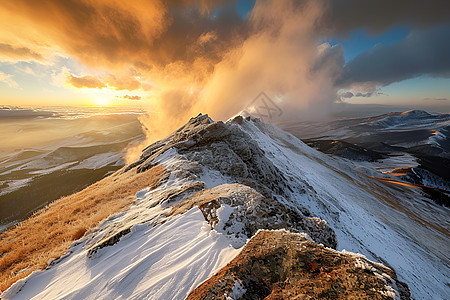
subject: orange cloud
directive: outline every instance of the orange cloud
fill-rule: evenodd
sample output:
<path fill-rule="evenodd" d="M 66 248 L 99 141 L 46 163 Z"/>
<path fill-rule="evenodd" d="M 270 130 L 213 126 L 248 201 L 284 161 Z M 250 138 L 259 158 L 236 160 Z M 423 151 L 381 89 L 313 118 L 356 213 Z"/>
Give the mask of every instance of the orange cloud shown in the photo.
<path fill-rule="evenodd" d="M 135 1 L 131 2 L 115 1 L 73 0 L 57 1 L 59 0 L 37 1 L 17 0 L 19 1 L 1 1 L 0 8 L 3 16 L 10 14 L 14 16 L 15 23 L 27 28 L 32 28 L 40 34 L 36 37 L 31 37 L 15 25 L 12 29 L 25 41 L 30 45 L 38 46 L 40 40 L 47 44 L 60 48 L 65 52 L 76 57 L 82 61 L 91 65 L 102 66 L 106 64 L 119 64 L 124 62 L 128 63 L 139 55 L 144 53 L 144 46 L 160 35 L 170 20 L 166 19 L 164 5 L 159 1 Z"/>
<path fill-rule="evenodd" d="M 67 74 L 66 77 L 67 82 L 71 84 L 73 87 L 80 88 L 85 88 L 98 89 L 106 87 L 106 85 L 100 80 L 96 77 L 92 76 L 83 76 L 77 77 L 71 74 Z"/>
<path fill-rule="evenodd" d="M 142 85 L 135 77 L 129 76 L 117 77 L 111 74 L 106 75 L 101 78 L 94 76 L 89 75 L 81 76 L 76 76 L 70 73 L 66 75 L 66 82 L 70 84 L 76 88 L 87 88 L 96 89 L 108 87 L 113 89 L 117 91 L 126 90 L 130 91 L 135 90 L 141 89 Z"/>
<path fill-rule="evenodd" d="M 114 0 L 48 0 L 44 1 L 14 0 L 16 1 L 0 1 L 0 27 L 9 30 L 5 36 L 12 48 L 17 49 L 19 43 L 28 47 L 31 53 L 38 53 L 37 49 L 45 44 L 75 57 L 82 62 L 92 67 L 115 69 L 127 68 L 131 66 L 150 68 L 156 65 L 161 66 L 178 60 L 189 61 L 195 60 L 193 54 L 217 58 L 223 42 L 207 47 L 200 52 L 194 46 L 201 35 L 209 31 L 214 31 L 222 41 L 230 43 L 231 28 L 236 28 L 243 23 L 236 12 L 232 11 L 223 19 L 212 19 L 208 14 L 214 5 L 226 5 L 219 1 L 207 0 L 201 1 L 173 0 L 169 1 L 155 0 L 124 1 Z M 16 58 L 27 55 L 21 55 L 15 53 Z"/>
<path fill-rule="evenodd" d="M 113 75 L 108 75 L 103 78 L 103 79 L 108 85 L 116 90 L 130 90 L 128 91 L 140 89 L 142 86 L 140 82 L 135 78 L 131 76 L 127 76 L 117 77 Z"/>
<path fill-rule="evenodd" d="M 134 100 L 141 100 L 142 98 L 142 97 L 135 95 L 134 96 L 130 95 L 126 95 L 120 98 L 123 98 L 121 99 Z"/>
<path fill-rule="evenodd" d="M 10 44 L 0 43 L 0 61 L 3 60 L 9 61 L 12 60 L 27 60 L 25 61 L 31 60 L 42 61 L 43 59 L 42 55 L 28 48 L 24 47 L 14 47 Z"/>

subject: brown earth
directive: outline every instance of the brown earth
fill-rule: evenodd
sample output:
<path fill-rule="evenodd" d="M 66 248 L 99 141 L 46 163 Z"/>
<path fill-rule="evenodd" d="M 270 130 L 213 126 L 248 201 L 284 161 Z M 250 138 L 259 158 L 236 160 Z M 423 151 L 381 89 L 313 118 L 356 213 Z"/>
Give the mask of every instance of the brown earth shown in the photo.
<path fill-rule="evenodd" d="M 77 193 L 57 200 L 22 222 L 0 234 L 0 293 L 6 289 L 18 280 L 27 276 L 33 271 L 45 268 L 49 260 L 60 257 L 69 248 L 73 241 L 77 240 L 109 216 L 123 209 L 134 201 L 136 192 L 148 187 L 153 190 L 164 180 L 168 178 L 168 173 L 163 166 L 158 165 L 142 173 L 132 172 L 124 173 L 120 170 L 96 183 Z"/>
<path fill-rule="evenodd" d="M 239 299 L 231 292 L 237 281 L 246 290 L 240 299 L 393 299 L 393 291 L 391 286 L 397 287 L 401 299 L 409 299 L 410 295 L 407 285 L 397 280 L 395 272 L 387 267 L 371 262 L 363 257 L 340 253 L 316 244 L 306 239 L 304 235 L 291 233 L 287 231 L 260 231 L 247 244 L 235 259 L 215 275 L 194 290 L 186 299 L 225 299 L 229 296 Z"/>

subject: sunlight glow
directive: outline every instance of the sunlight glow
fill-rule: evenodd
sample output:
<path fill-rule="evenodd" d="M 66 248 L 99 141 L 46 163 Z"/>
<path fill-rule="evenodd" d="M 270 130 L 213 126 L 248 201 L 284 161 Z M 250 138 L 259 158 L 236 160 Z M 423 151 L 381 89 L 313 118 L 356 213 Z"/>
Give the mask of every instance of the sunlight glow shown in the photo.
<path fill-rule="evenodd" d="M 104 106 L 108 105 L 110 101 L 110 97 L 107 95 L 99 95 L 95 97 L 96 104 L 100 106 Z"/>

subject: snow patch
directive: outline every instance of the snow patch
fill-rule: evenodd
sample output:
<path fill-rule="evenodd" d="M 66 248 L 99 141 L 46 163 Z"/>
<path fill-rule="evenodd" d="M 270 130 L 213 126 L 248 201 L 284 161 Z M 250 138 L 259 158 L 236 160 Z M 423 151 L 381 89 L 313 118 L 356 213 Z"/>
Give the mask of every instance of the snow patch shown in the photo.
<path fill-rule="evenodd" d="M 13 180 L 0 181 L 0 185 L 4 183 L 8 186 L 3 188 L 2 189 L 0 192 L 0 196 L 7 194 L 26 186 L 33 180 L 33 177 L 29 178 L 23 179 Z"/>
<path fill-rule="evenodd" d="M 55 166 L 55 167 L 50 168 L 41 170 L 33 171 L 29 172 L 29 174 L 34 175 L 43 175 L 52 173 L 56 171 L 64 169 L 68 167 L 77 163 L 79 162 L 77 161 L 73 162 L 70 162 Z"/>
<path fill-rule="evenodd" d="M 144 189 L 140 191 L 139 190 L 136 194 L 136 196 L 138 199 L 142 199 L 145 198 L 146 193 L 148 192 L 148 188 Z"/>
<path fill-rule="evenodd" d="M 236 280 L 232 288 L 232 291 L 227 295 L 223 295 L 227 297 L 226 299 L 229 300 L 237 300 L 241 298 L 245 294 L 246 290 L 241 284 L 240 282 Z"/>
<path fill-rule="evenodd" d="M 228 221 L 231 215 L 236 209 L 226 204 L 222 204 L 222 205 L 217 211 L 217 213 L 219 220 L 218 224 L 214 227 L 220 232 L 223 232 L 225 227 L 225 225 Z M 246 244 L 248 240 L 244 235 L 236 235 L 238 234 L 232 235 L 226 234 L 225 236 L 230 240 L 230 244 L 236 249 L 242 248 Z M 244 232 L 244 225 L 240 222 L 234 221 L 231 226 L 232 226 L 231 232 Z"/>
<path fill-rule="evenodd" d="M 103 153 L 101 154 L 95 155 L 84 160 L 77 165 L 73 167 L 69 168 L 69 170 L 84 169 L 98 169 L 107 166 L 111 164 L 116 164 L 122 161 L 122 154 L 120 153 Z"/>

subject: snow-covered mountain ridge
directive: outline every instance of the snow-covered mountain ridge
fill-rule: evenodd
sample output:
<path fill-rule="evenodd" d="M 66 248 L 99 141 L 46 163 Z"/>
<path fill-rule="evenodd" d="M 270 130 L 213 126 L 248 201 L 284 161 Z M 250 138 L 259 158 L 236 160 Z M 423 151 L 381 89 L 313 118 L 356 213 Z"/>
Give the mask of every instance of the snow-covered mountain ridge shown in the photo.
<path fill-rule="evenodd" d="M 354 161 L 359 161 L 362 165 L 375 171 L 376 177 L 383 177 L 387 174 L 394 176 L 397 181 L 422 187 L 423 192 L 427 194 L 428 198 L 439 204 L 450 207 L 450 113 L 431 113 L 421 110 L 410 110 L 412 111 L 395 112 L 374 116 L 310 122 L 303 121 L 281 124 L 282 128 L 293 134 L 309 145 L 322 152 Z"/>
<path fill-rule="evenodd" d="M 322 292 L 334 293 L 341 298 L 352 294 L 375 299 L 409 298 L 408 292 L 397 278 L 407 283 L 415 299 L 444 299 L 449 292 L 447 283 L 449 271 L 448 249 L 449 241 L 448 209 L 430 202 L 414 187 L 392 185 L 373 179 L 354 170 L 355 166 L 348 161 L 328 156 L 311 148 L 290 134 L 252 118 L 237 117 L 225 123 L 212 121 L 207 115 L 199 115 L 167 138 L 145 148 L 139 160 L 120 172 L 144 172 L 162 164 L 169 174 L 167 180 L 153 190 L 145 189 L 137 193 L 134 203 L 127 210 L 112 216 L 72 246 L 67 255 L 50 265 L 47 270 L 36 272 L 15 284 L 1 296 L 6 299 L 142 299 L 184 299 L 202 283 L 218 272 L 223 275 L 216 283 L 224 284 L 233 279 L 232 285 L 214 286 L 216 292 L 223 292 L 236 299 L 255 288 L 265 280 L 253 281 L 241 273 L 221 271 L 227 264 L 245 266 L 241 262 L 252 258 L 248 242 L 261 235 L 280 243 L 277 249 L 285 249 L 290 243 L 305 244 L 307 234 L 310 255 L 301 259 L 305 254 L 300 246 L 290 259 L 311 276 L 328 276 Z M 326 257 L 344 257 L 352 272 L 358 269 L 367 270 L 356 277 L 373 286 L 355 285 L 348 277 L 337 286 L 332 275 L 340 270 L 325 263 L 326 259 L 317 254 L 324 252 L 315 242 L 329 247 L 363 254 L 368 258 L 330 249 Z M 294 274 L 284 278 L 280 275 L 264 285 L 266 295 L 275 293 L 283 280 L 290 279 L 286 292 L 308 294 L 296 286 Z M 268 258 L 281 256 L 254 250 L 260 254 L 259 269 L 275 268 L 276 264 L 268 263 Z M 251 247 L 264 247 L 264 240 L 255 240 Z M 372 263 L 368 259 L 379 262 L 394 269 L 397 275 L 383 266 Z M 280 229 L 293 232 L 294 236 L 280 234 Z"/>

